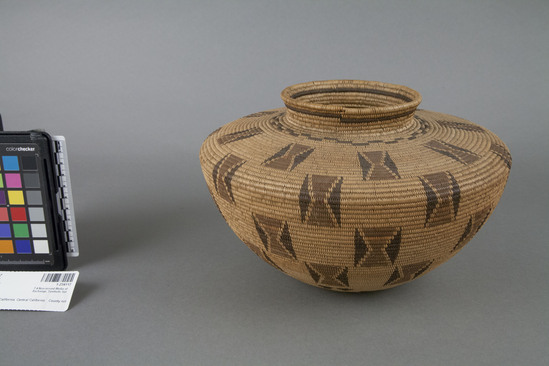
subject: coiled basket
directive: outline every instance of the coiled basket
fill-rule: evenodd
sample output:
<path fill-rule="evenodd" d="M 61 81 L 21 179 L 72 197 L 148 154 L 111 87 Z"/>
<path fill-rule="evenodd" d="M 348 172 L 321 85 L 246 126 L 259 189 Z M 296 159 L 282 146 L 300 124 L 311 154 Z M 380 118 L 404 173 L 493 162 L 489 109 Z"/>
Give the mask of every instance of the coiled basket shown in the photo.
<path fill-rule="evenodd" d="M 200 159 L 205 179 L 214 200 L 227 223 L 244 243 L 263 260 L 284 273 L 308 284 L 337 291 L 370 291 L 390 288 L 410 281 L 432 270 L 462 249 L 484 224 L 502 195 L 511 165 L 511 156 L 505 144 L 490 131 L 466 120 L 446 114 L 416 109 L 422 100 L 419 93 L 407 87 L 374 81 L 334 80 L 310 82 L 291 86 L 282 91 L 281 97 L 286 107 L 251 114 L 227 124 L 210 134 L 201 147 Z"/>

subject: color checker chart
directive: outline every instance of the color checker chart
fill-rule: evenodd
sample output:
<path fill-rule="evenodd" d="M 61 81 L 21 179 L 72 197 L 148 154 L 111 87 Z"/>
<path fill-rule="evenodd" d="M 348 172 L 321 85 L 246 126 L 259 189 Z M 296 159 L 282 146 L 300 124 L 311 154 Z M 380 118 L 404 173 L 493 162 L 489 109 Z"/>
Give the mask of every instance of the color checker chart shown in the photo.
<path fill-rule="evenodd" d="M 64 141 L 63 137 L 53 138 L 44 132 L 33 131 L 29 132 L 0 132 L 0 270 L 63 270 L 67 265 L 66 255 L 77 254 L 75 232 L 71 219 L 72 198 L 68 176 L 68 165 L 65 165 L 67 155 L 63 155 Z"/>
<path fill-rule="evenodd" d="M 37 160 L 35 156 L 2 155 L 1 159 L 0 196 L 0 253 L 5 254 L 50 254 L 46 227 L 42 193 L 40 189 L 40 183 Z"/>

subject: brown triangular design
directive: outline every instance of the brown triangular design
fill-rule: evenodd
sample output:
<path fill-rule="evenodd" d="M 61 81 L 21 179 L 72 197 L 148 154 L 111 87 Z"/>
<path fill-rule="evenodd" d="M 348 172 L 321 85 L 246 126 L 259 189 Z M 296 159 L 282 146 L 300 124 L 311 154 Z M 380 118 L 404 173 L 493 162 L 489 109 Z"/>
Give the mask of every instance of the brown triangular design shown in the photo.
<path fill-rule="evenodd" d="M 309 193 L 309 177 L 310 176 L 306 175 L 301 188 L 299 196 L 299 203 L 301 216 L 301 220 L 303 223 L 306 219 L 307 214 L 311 201 L 311 197 Z"/>
<path fill-rule="evenodd" d="M 395 163 L 394 162 L 390 157 L 388 152 L 386 152 L 385 159 L 384 164 L 385 162 L 385 165 L 396 177 L 401 178 Z"/>
<path fill-rule="evenodd" d="M 266 250 L 268 250 L 268 237 L 266 233 L 259 224 L 256 218 L 252 215 L 254 222 L 256 230 Z"/>
<path fill-rule="evenodd" d="M 346 266 L 341 272 L 339 275 L 337 275 L 336 279 L 340 281 L 343 285 L 347 287 L 349 286 L 348 273 L 348 269 Z"/>
<path fill-rule="evenodd" d="M 362 174 L 363 180 L 366 180 L 368 176 L 368 174 L 372 166 L 372 164 L 366 160 L 366 158 L 360 153 L 356 153 L 358 154 L 359 164 L 362 170 Z"/>
<path fill-rule="evenodd" d="M 343 177 L 340 177 L 338 181 L 335 184 L 328 199 L 328 203 L 330 207 L 338 225 L 341 226 L 341 213 L 340 208 L 341 192 L 341 188 L 343 181 Z"/>
<path fill-rule="evenodd" d="M 400 278 L 400 274 L 398 268 L 395 267 L 394 271 L 393 272 L 389 278 L 384 285 L 385 286 L 386 286 L 390 284 Z"/>
<path fill-rule="evenodd" d="M 303 152 L 296 156 L 295 156 L 293 164 L 290 169 L 290 171 L 291 171 L 305 160 L 314 150 L 315 149 L 311 148 L 310 149 Z"/>
<path fill-rule="evenodd" d="M 465 245 L 466 241 L 466 240 L 469 236 L 471 232 L 472 224 L 472 217 L 471 215 L 462 235 L 452 250 L 453 251 L 459 250 L 460 249 Z"/>
<path fill-rule="evenodd" d="M 392 264 L 394 264 L 398 255 L 400 249 L 401 241 L 401 229 L 398 230 L 398 231 L 387 246 L 386 251 Z"/>
<path fill-rule="evenodd" d="M 368 253 L 368 249 L 364 240 L 358 229 L 355 229 L 354 241 L 355 247 L 354 265 L 357 266 L 363 259 Z"/>
<path fill-rule="evenodd" d="M 321 277 L 321 275 L 312 268 L 306 263 L 305 264 L 305 265 L 308 270 L 310 274 L 312 279 L 318 284 L 319 281 Z"/>
<path fill-rule="evenodd" d="M 292 244 L 292 240 L 290 234 L 288 226 L 288 223 L 286 222 L 280 236 L 280 241 L 284 247 L 294 258 L 295 259 L 297 259 L 297 257 Z"/>

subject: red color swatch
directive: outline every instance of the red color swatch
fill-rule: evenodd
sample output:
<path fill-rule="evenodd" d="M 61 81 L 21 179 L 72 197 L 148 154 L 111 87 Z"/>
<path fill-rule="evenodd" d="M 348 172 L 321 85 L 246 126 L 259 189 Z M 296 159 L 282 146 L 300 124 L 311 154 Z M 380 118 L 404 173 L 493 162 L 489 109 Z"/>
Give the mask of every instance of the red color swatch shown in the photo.
<path fill-rule="evenodd" d="M 25 207 L 12 207 L 10 208 L 12 221 L 26 221 L 27 219 Z"/>

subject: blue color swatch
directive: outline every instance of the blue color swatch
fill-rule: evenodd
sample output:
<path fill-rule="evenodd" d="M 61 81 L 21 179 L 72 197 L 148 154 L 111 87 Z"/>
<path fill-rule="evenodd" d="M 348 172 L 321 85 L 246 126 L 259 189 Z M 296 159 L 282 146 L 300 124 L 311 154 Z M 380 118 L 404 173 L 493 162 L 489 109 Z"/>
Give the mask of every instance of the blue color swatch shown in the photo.
<path fill-rule="evenodd" d="M 4 170 L 9 171 L 15 171 L 19 170 L 19 165 L 17 156 L 2 156 Z"/>
<path fill-rule="evenodd" d="M 0 224 L 0 237 L 4 238 L 8 238 L 11 237 L 11 232 L 10 225 L 8 224 Z"/>
<path fill-rule="evenodd" d="M 19 254 L 32 254 L 32 252 L 30 240 L 15 240 L 16 252 Z"/>

